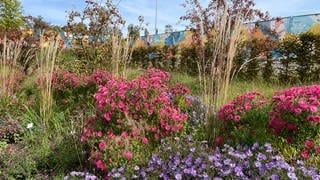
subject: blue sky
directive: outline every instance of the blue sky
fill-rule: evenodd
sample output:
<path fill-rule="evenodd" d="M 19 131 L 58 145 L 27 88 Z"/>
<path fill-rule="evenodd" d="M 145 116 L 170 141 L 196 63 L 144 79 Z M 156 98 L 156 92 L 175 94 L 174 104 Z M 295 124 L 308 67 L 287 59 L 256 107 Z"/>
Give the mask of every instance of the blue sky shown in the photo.
<path fill-rule="evenodd" d="M 66 22 L 66 11 L 70 11 L 72 9 L 83 9 L 85 0 L 21 0 L 24 10 L 24 14 L 27 15 L 37 16 L 39 15 L 43 16 L 46 21 L 58 25 L 64 25 Z M 255 0 L 256 4 L 256 7 L 264 11 L 268 11 L 270 15 L 280 17 L 316 13 L 320 13 L 320 0 Z M 152 33 L 154 32 L 155 12 L 155 4 L 156 0 L 120 0 L 119 9 L 124 18 L 128 24 L 132 23 L 137 25 L 138 21 L 138 16 L 141 15 L 145 17 L 145 22 L 149 23 L 148 30 Z M 183 30 L 185 26 L 185 22 L 179 22 L 179 17 L 185 13 L 185 9 L 181 5 L 185 0 L 158 0 L 158 25 L 159 33 L 162 33 L 166 24 L 169 24 L 173 26 L 175 30 Z M 210 0 L 199 0 L 205 3 Z M 119 0 L 114 0 L 116 4 Z"/>

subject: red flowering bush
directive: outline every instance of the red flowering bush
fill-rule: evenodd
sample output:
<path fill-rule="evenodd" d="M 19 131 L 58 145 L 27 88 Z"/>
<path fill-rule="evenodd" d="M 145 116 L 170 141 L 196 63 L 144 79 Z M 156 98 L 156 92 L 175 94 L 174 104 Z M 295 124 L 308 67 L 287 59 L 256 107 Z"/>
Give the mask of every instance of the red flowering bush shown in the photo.
<path fill-rule="evenodd" d="M 83 83 L 82 79 L 75 74 L 68 71 L 67 71 L 58 70 L 54 72 L 52 76 L 52 86 L 56 89 L 62 91 L 64 91 L 72 88 L 76 88 L 82 85 L 83 85 Z"/>
<path fill-rule="evenodd" d="M 85 78 L 86 85 L 106 85 L 107 81 L 114 78 L 112 74 L 106 71 L 100 70 L 93 72 L 91 75 Z"/>
<path fill-rule="evenodd" d="M 320 117 L 320 113 L 318 109 L 320 106 L 320 85 L 313 85 L 311 86 L 297 87 L 293 87 L 289 89 L 284 90 L 280 92 L 276 92 L 273 98 L 272 109 L 269 113 L 269 123 L 268 127 L 272 130 L 275 135 L 280 136 L 285 138 L 289 144 L 295 144 L 306 149 L 301 152 L 301 156 L 304 158 L 308 158 L 310 152 L 314 151 L 318 147 L 314 147 L 314 143 L 319 141 L 319 137 L 317 137 L 319 132 Z M 316 148 L 311 151 L 312 148 Z"/>
<path fill-rule="evenodd" d="M 239 122 L 241 118 L 241 117 L 244 113 L 253 109 L 256 109 L 267 103 L 261 93 L 257 92 L 247 92 L 247 93 L 240 95 L 230 102 L 222 106 L 218 112 L 218 118 L 222 120 Z"/>
<path fill-rule="evenodd" d="M 87 141 L 92 147 L 90 160 L 94 162 L 99 170 L 104 170 L 109 167 L 115 167 L 141 159 L 145 152 L 141 150 L 150 144 L 157 143 L 160 138 L 178 133 L 182 131 L 187 119 L 187 115 L 181 111 L 181 102 L 186 102 L 187 89 L 181 83 L 169 88 L 170 77 L 168 73 L 155 69 L 149 69 L 146 73 L 131 81 L 106 75 L 107 79 L 102 79 L 98 82 L 105 82 L 105 85 L 99 86 L 98 92 L 94 96 L 97 107 L 97 112 L 95 117 L 88 120 L 82 135 L 81 141 Z M 123 157 L 118 159 L 115 157 Z"/>
<path fill-rule="evenodd" d="M 215 144 L 218 145 L 222 144 L 222 140 L 237 144 L 239 143 L 252 144 L 256 142 L 264 143 L 265 139 L 265 128 L 268 120 L 264 112 L 265 111 L 262 107 L 267 103 L 261 93 L 257 92 L 248 92 L 237 97 L 228 103 L 222 106 L 219 110 L 217 116 L 218 119 L 223 121 L 222 133 L 216 140 Z M 223 139 L 222 136 L 226 136 Z"/>

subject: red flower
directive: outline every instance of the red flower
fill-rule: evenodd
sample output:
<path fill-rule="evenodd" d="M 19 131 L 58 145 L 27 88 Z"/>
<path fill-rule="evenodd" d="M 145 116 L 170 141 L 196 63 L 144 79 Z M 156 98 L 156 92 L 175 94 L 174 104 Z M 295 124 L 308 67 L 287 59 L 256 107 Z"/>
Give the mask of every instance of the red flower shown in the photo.
<path fill-rule="evenodd" d="M 293 142 L 293 138 L 291 137 L 287 137 L 286 140 L 288 144 L 292 144 Z"/>
<path fill-rule="evenodd" d="M 312 141 L 308 140 L 306 140 L 305 143 L 305 147 L 308 148 L 312 148 L 314 145 Z"/>
<path fill-rule="evenodd" d="M 301 157 L 305 158 L 303 159 L 308 159 L 310 156 L 309 152 L 307 150 L 303 150 L 300 155 L 301 155 Z"/>
<path fill-rule="evenodd" d="M 223 138 L 220 136 L 219 135 L 216 139 L 216 141 L 215 141 L 217 146 L 220 146 L 222 144 Z"/>

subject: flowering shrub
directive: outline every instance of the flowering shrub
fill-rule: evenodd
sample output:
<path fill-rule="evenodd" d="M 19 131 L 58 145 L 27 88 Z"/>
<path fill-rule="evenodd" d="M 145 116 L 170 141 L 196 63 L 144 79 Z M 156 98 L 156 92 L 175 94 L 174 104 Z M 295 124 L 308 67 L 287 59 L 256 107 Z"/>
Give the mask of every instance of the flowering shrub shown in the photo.
<path fill-rule="evenodd" d="M 89 119 L 84 129 L 81 141 L 88 141 L 92 148 L 90 159 L 95 163 L 97 168 L 104 171 L 110 167 L 117 167 L 125 163 L 131 163 L 144 159 L 138 154 L 142 152 L 141 156 L 146 155 L 141 149 L 146 149 L 150 143 L 157 143 L 160 138 L 178 133 L 182 131 L 187 117 L 180 108 L 181 104 L 187 102 L 185 97 L 188 90 L 180 84 L 170 87 L 168 86 L 170 79 L 168 73 L 155 69 L 149 69 L 146 73 L 131 81 L 126 81 L 125 79 L 112 77 L 106 80 L 103 78 L 101 82 L 105 80 L 105 86 L 99 86 L 98 92 L 94 95 L 97 107 L 97 112 L 95 117 Z"/>
<path fill-rule="evenodd" d="M 81 78 L 80 78 L 75 74 L 68 71 L 67 71 L 58 70 L 54 72 L 52 78 L 52 86 L 56 89 L 61 91 L 65 91 L 72 88 L 76 88 L 82 85 L 83 83 Z"/>
<path fill-rule="evenodd" d="M 218 118 L 222 120 L 239 122 L 241 118 L 241 115 L 250 110 L 258 108 L 267 103 L 261 93 L 257 92 L 249 92 L 236 97 L 235 99 L 228 103 L 222 106 L 218 112 Z"/>
<path fill-rule="evenodd" d="M 293 160 L 289 163 L 285 161 L 283 157 L 274 152 L 271 144 L 267 143 L 261 146 L 257 143 L 251 146 L 244 146 L 240 145 L 233 147 L 225 144 L 224 147 L 211 150 L 205 141 L 201 142 L 194 141 L 192 136 L 181 138 L 169 138 L 161 140 L 161 146 L 160 153 L 152 155 L 147 166 L 134 166 L 134 172 L 128 173 L 125 167 L 115 168 L 108 172 L 108 176 L 113 179 L 119 179 L 126 177 L 133 179 L 142 179 L 157 178 L 166 180 L 171 179 L 181 180 L 182 179 L 239 179 L 280 179 L 285 178 L 292 179 L 305 178 L 320 179 L 319 170 L 315 167 L 306 167 L 302 161 L 298 160 Z"/>
<path fill-rule="evenodd" d="M 85 78 L 86 85 L 106 85 L 106 84 L 109 80 L 114 78 L 112 74 L 106 71 L 100 70 L 93 72 L 90 76 L 86 77 Z"/>
<path fill-rule="evenodd" d="M 301 152 L 301 156 L 305 158 L 309 158 L 310 153 L 315 151 L 319 148 L 319 144 L 315 146 L 312 144 L 316 142 L 319 143 L 319 137 L 316 137 L 319 135 L 320 121 L 320 113 L 318 109 L 320 106 L 320 85 L 311 85 L 313 86 L 295 87 L 280 92 L 276 92 L 273 98 L 272 109 L 269 114 L 270 118 L 268 127 L 272 130 L 275 135 L 280 136 L 286 138 L 287 143 L 291 144 L 295 144 L 301 147 L 305 146 L 303 151 Z"/>
<path fill-rule="evenodd" d="M 240 144 L 252 144 L 256 142 L 262 143 L 266 142 L 266 136 L 265 131 L 267 124 L 268 120 L 266 116 L 267 113 L 264 113 L 267 106 L 263 106 L 267 103 L 261 93 L 257 92 L 248 92 L 237 97 L 230 102 L 222 106 L 218 112 L 217 116 L 219 120 L 223 120 L 223 124 L 221 136 L 217 137 L 215 144 L 217 145 L 221 145 L 223 141 L 227 140 L 229 143 Z"/>

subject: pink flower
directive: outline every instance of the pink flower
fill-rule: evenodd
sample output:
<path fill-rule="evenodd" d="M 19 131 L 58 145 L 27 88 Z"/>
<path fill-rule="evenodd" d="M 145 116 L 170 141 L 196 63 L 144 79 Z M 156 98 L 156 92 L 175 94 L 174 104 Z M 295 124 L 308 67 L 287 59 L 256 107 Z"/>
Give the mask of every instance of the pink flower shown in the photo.
<path fill-rule="evenodd" d="M 134 158 L 133 157 L 132 153 L 130 152 L 126 152 L 128 153 L 124 153 L 126 154 L 124 155 L 127 160 Z"/>
<path fill-rule="evenodd" d="M 124 131 L 124 132 L 121 133 L 121 136 L 125 138 L 128 136 L 128 133 Z"/>
<path fill-rule="evenodd" d="M 235 116 L 235 121 L 238 122 L 240 121 L 241 117 L 238 115 Z"/>
<path fill-rule="evenodd" d="M 314 147 L 316 153 L 319 153 L 320 151 L 320 147 Z"/>
<path fill-rule="evenodd" d="M 306 140 L 305 143 L 305 147 L 307 148 L 311 148 L 315 145 L 314 144 L 312 141 L 308 140 Z"/>
<path fill-rule="evenodd" d="M 111 119 L 110 113 L 106 113 L 102 116 L 108 121 L 112 120 Z"/>
<path fill-rule="evenodd" d="M 318 112 L 318 110 L 317 106 L 311 106 L 309 107 L 311 112 L 314 113 Z"/>
<path fill-rule="evenodd" d="M 105 146 L 105 142 L 103 141 L 102 140 L 99 144 L 99 148 L 100 150 L 104 150 Z"/>
<path fill-rule="evenodd" d="M 97 160 L 95 163 L 98 169 L 102 170 L 103 172 L 106 168 L 104 164 L 101 160 Z"/>
<path fill-rule="evenodd" d="M 148 139 L 147 138 L 143 138 L 142 140 L 143 144 L 147 145 L 148 143 Z"/>
<path fill-rule="evenodd" d="M 159 134 L 154 134 L 154 137 L 157 141 L 159 138 Z"/>
<path fill-rule="evenodd" d="M 100 130 L 97 134 L 98 137 L 102 137 L 103 135 L 103 134 Z"/>
<path fill-rule="evenodd" d="M 302 158 L 307 159 L 311 156 L 310 155 L 308 151 L 307 150 L 303 150 L 300 155 L 301 155 Z"/>

